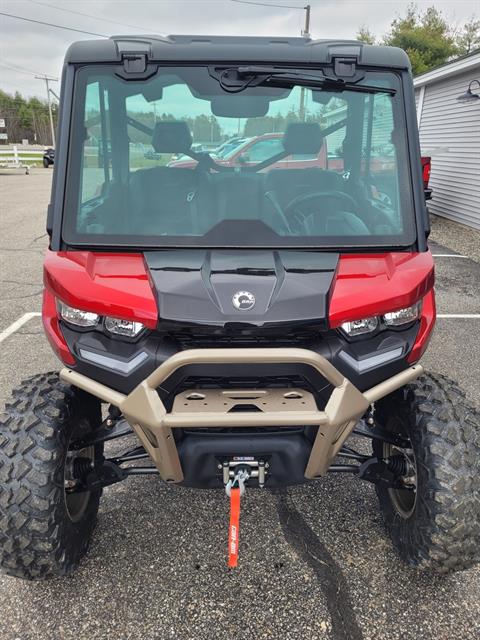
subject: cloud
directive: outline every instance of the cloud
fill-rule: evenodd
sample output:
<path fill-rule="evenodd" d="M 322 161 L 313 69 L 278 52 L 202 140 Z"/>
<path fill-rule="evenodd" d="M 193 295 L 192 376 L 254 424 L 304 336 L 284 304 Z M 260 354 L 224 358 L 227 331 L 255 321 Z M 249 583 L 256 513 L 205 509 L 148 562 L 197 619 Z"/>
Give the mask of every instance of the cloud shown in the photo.
<path fill-rule="evenodd" d="M 300 35 L 305 14 L 300 10 L 283 9 L 244 5 L 224 0 L 50 0 L 38 3 L 28 0 L 2 0 L 2 12 L 103 34 L 130 34 L 142 32 L 161 34 L 172 33 L 222 35 L 270 35 L 293 36 Z M 45 85 L 27 72 L 43 73 L 60 78 L 64 52 L 73 41 L 93 37 L 0 16 L 0 64 L 24 68 L 16 71 L 0 65 L 0 88 L 10 92 L 17 90 L 26 95 L 44 96 Z M 312 7 L 311 32 L 315 38 L 354 38 L 359 26 L 364 24 L 377 35 L 385 34 L 396 12 L 404 13 L 409 0 L 309 0 Z M 432 4 L 443 10 L 451 23 L 462 23 L 467 21 L 478 7 L 478 0 L 459 0 L 455 1 L 421 0 L 417 3 L 423 8 Z M 113 24 L 61 10 L 61 8 L 131 25 L 137 25 L 140 29 Z M 303 6 L 304 0 L 290 0 L 285 4 Z M 284 0 L 276 0 L 280 5 Z"/>

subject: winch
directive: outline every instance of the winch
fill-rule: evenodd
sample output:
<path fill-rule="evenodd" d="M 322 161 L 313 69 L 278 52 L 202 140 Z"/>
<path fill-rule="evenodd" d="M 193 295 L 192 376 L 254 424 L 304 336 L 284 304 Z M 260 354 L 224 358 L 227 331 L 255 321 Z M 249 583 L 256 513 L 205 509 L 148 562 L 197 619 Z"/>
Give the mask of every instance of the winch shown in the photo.
<path fill-rule="evenodd" d="M 235 456 L 230 460 L 224 460 L 221 466 L 223 473 L 223 482 L 226 488 L 228 487 L 232 479 L 243 469 L 248 473 L 248 478 L 253 478 L 258 479 L 258 486 L 263 489 L 265 485 L 265 479 L 268 472 L 269 463 L 264 460 L 257 460 L 252 456 Z M 226 495 L 229 495 L 228 490 Z"/>

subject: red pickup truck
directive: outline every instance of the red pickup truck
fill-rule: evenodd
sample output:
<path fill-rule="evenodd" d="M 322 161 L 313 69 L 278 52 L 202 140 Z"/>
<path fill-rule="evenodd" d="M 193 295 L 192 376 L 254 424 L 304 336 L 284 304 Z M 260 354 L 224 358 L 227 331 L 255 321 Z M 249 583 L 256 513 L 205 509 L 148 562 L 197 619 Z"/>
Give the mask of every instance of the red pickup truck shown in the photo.
<path fill-rule="evenodd" d="M 225 166 L 249 166 L 256 165 L 283 152 L 283 133 L 268 133 L 259 136 L 240 138 L 222 145 L 218 154 L 213 150 L 210 154 L 217 164 Z M 274 164 L 268 166 L 268 170 L 279 168 L 301 168 L 317 166 L 323 168 L 327 168 L 327 161 L 326 142 L 320 149 L 317 155 L 291 155 L 286 157 Z M 171 161 L 168 166 L 188 168 L 196 166 L 196 162 L 186 155 Z"/>
<path fill-rule="evenodd" d="M 431 156 L 422 156 L 421 159 L 422 164 L 423 180 L 424 186 L 425 200 L 430 200 L 432 197 L 432 190 L 429 186 L 429 182 L 431 170 Z"/>
<path fill-rule="evenodd" d="M 228 140 L 217 149 L 210 152 L 216 164 L 232 167 L 246 167 L 258 164 L 281 153 L 283 149 L 283 133 L 269 133 L 252 137 L 239 137 Z M 317 155 L 290 155 L 268 166 L 268 170 L 275 169 L 283 169 L 317 167 L 338 172 L 344 172 L 343 158 L 327 152 L 327 141 L 325 140 Z M 432 191 L 429 187 L 431 160 L 430 156 L 421 156 L 425 197 L 428 201 L 432 196 Z M 171 160 L 167 166 L 171 167 L 194 168 L 198 163 L 186 154 Z M 379 174 L 388 169 L 392 161 L 388 159 L 378 158 L 374 164 Z"/>

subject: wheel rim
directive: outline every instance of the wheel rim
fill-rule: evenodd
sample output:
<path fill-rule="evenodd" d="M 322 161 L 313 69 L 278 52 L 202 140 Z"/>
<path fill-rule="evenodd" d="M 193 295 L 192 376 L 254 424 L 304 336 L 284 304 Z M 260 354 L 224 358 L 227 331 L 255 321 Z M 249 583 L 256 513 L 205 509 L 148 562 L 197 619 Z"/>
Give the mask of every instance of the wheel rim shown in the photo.
<path fill-rule="evenodd" d="M 75 487 L 76 482 L 74 474 L 74 461 L 78 458 L 87 458 L 93 464 L 95 456 L 95 449 L 93 445 L 80 450 L 68 450 L 64 470 L 64 495 L 67 514 L 72 522 L 78 522 L 84 515 L 90 499 L 91 491 L 77 492 L 71 490 Z"/>
<path fill-rule="evenodd" d="M 383 443 L 383 453 L 384 457 L 396 456 L 400 455 L 406 459 L 409 472 L 407 476 L 402 476 L 401 480 L 405 485 L 406 489 L 394 488 L 389 488 L 388 492 L 393 505 L 396 511 L 402 518 L 407 519 L 411 517 L 415 510 L 417 501 L 417 466 L 414 452 L 412 448 L 405 449 L 389 443 Z"/>

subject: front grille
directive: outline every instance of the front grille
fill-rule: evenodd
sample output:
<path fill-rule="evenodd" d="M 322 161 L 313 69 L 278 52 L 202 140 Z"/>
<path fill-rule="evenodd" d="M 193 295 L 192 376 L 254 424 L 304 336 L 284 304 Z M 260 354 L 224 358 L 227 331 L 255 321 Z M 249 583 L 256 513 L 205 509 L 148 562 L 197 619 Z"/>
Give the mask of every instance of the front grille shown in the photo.
<path fill-rule="evenodd" d="M 258 333 L 252 334 L 237 332 L 239 333 L 196 333 L 190 332 L 178 333 L 172 336 L 179 344 L 182 349 L 201 348 L 234 348 L 263 347 L 267 348 L 284 347 L 299 347 L 308 348 L 312 341 L 319 338 L 319 334 L 312 331 L 296 331 L 286 328 L 283 334 L 278 334 Z"/>
<path fill-rule="evenodd" d="M 253 437 L 256 435 L 261 436 L 274 434 L 281 436 L 289 435 L 293 433 L 304 433 L 305 427 L 300 426 L 298 427 L 279 428 L 277 427 L 266 427 L 258 428 L 254 427 L 238 428 L 202 428 L 190 429 L 186 428 L 182 429 L 183 435 L 207 436 L 226 435 L 234 436 L 246 435 Z"/>

